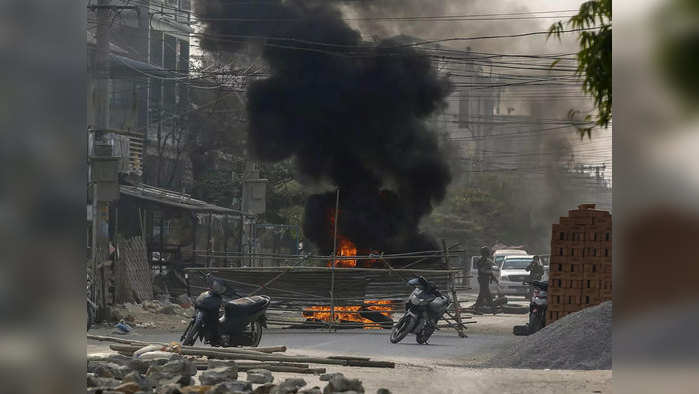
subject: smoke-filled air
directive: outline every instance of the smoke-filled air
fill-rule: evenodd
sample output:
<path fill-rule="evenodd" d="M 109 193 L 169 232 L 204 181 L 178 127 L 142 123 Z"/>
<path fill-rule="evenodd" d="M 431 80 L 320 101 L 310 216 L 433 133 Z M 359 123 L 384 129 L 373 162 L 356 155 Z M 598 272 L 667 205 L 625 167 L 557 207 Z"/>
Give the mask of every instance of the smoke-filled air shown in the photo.
<path fill-rule="evenodd" d="M 263 57 L 271 73 L 270 77 L 252 82 L 248 89 L 249 149 L 254 156 L 263 161 L 271 162 L 294 158 L 299 171 L 313 181 L 330 183 L 341 189 L 337 231 L 340 242 L 351 239 L 360 254 L 382 251 L 386 253 L 435 248 L 433 241 L 418 231 L 419 220 L 444 198 L 451 176 L 434 134 L 424 124 L 427 117 L 445 105 L 445 99 L 451 90 L 448 80 L 438 75 L 427 56 L 397 37 L 369 43 L 362 40 L 360 33 L 347 26 L 334 2 L 284 1 L 267 1 L 256 3 L 248 1 L 215 0 L 199 2 L 197 12 L 206 24 L 201 45 L 204 50 L 238 51 L 249 46 L 262 46 Z M 335 190 L 311 196 L 306 203 L 303 229 L 305 236 L 325 252 L 332 252 L 335 202 Z"/>

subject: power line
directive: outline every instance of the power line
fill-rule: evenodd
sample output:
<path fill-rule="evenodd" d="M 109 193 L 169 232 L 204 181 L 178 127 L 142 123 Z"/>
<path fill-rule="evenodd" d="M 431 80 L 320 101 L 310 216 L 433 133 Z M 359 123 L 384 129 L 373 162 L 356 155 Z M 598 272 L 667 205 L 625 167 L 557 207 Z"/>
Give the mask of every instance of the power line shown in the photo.
<path fill-rule="evenodd" d="M 515 38 L 542 35 L 548 35 L 549 31 L 536 31 L 513 34 L 476 36 L 470 37 L 455 37 L 415 42 L 391 46 L 381 46 L 365 44 L 363 45 L 335 43 L 302 39 L 291 37 L 281 37 L 250 35 L 224 34 L 200 33 L 190 33 L 190 35 L 197 37 L 204 37 L 221 41 L 228 41 L 239 42 L 250 39 L 276 41 L 312 45 L 321 47 L 361 49 L 378 49 L 387 50 L 421 46 L 426 45 L 446 42 L 511 38 Z M 561 33 L 568 33 L 595 30 L 600 28 L 596 26 L 587 28 L 563 30 Z M 317 48 L 282 46 L 276 45 L 282 48 L 304 50 L 312 50 Z M 345 53 L 335 53 L 334 54 L 342 55 Z M 268 43 L 263 43 L 263 45 L 271 45 Z"/>
<path fill-rule="evenodd" d="M 543 16 L 539 15 L 525 16 L 488 16 L 488 13 L 481 16 L 473 15 L 465 15 L 461 16 L 457 15 L 429 16 L 419 17 L 421 16 L 403 17 L 372 17 L 340 18 L 344 21 L 363 21 L 386 22 L 453 22 L 476 21 L 499 21 L 549 19 L 563 19 L 572 17 L 575 14 L 567 15 L 555 15 Z M 276 23 L 281 22 L 295 22 L 302 21 L 304 18 L 247 18 L 225 17 L 206 17 L 192 16 L 196 21 L 207 22 L 227 21 L 249 23 L 272 22 Z"/>

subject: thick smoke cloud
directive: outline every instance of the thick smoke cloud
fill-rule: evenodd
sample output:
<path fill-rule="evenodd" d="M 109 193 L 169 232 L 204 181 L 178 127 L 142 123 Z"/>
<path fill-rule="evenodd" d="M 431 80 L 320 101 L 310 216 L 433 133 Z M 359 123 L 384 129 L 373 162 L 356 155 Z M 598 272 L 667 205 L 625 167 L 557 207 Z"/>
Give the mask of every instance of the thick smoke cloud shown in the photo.
<path fill-rule="evenodd" d="M 435 137 L 426 127 L 424 121 L 432 113 L 442 107 L 450 89 L 448 81 L 438 76 L 427 57 L 396 38 L 370 44 L 363 42 L 359 33 L 348 26 L 333 3 L 301 1 L 260 2 L 222 0 L 199 2 L 198 12 L 207 23 L 201 44 L 204 49 L 236 51 L 247 45 L 264 44 L 262 54 L 271 71 L 271 77 L 253 82 L 248 89 L 249 142 L 252 153 L 263 161 L 276 161 L 294 157 L 300 171 L 315 181 L 329 181 L 341 189 L 338 234 L 356 244 L 361 254 L 375 250 L 392 252 L 434 247 L 428 238 L 418 233 L 418 223 L 444 196 L 451 178 Z M 335 192 L 313 195 L 306 203 L 304 234 L 326 252 L 332 252 L 332 221 L 335 203 Z"/>

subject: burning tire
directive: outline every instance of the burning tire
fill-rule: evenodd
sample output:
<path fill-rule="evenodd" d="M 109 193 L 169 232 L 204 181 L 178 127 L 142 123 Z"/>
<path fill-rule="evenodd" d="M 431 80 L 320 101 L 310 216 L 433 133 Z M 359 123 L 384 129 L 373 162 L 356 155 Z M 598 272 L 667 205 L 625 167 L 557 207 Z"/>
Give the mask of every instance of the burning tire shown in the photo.
<path fill-rule="evenodd" d="M 363 311 L 359 313 L 361 317 L 369 320 L 380 325 L 380 328 L 387 329 L 391 329 L 393 326 L 393 319 L 387 316 L 380 312 L 376 311 Z"/>

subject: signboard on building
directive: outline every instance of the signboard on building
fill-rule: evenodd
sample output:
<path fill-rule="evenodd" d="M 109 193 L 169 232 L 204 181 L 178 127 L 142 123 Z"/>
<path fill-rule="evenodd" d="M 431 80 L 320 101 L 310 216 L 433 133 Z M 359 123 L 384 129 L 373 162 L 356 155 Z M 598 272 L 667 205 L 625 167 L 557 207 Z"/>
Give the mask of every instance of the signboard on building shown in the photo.
<path fill-rule="evenodd" d="M 259 215 L 264 213 L 266 209 L 266 187 L 268 180 L 266 179 L 248 179 L 243 182 L 243 196 L 242 211 L 254 215 Z"/>

